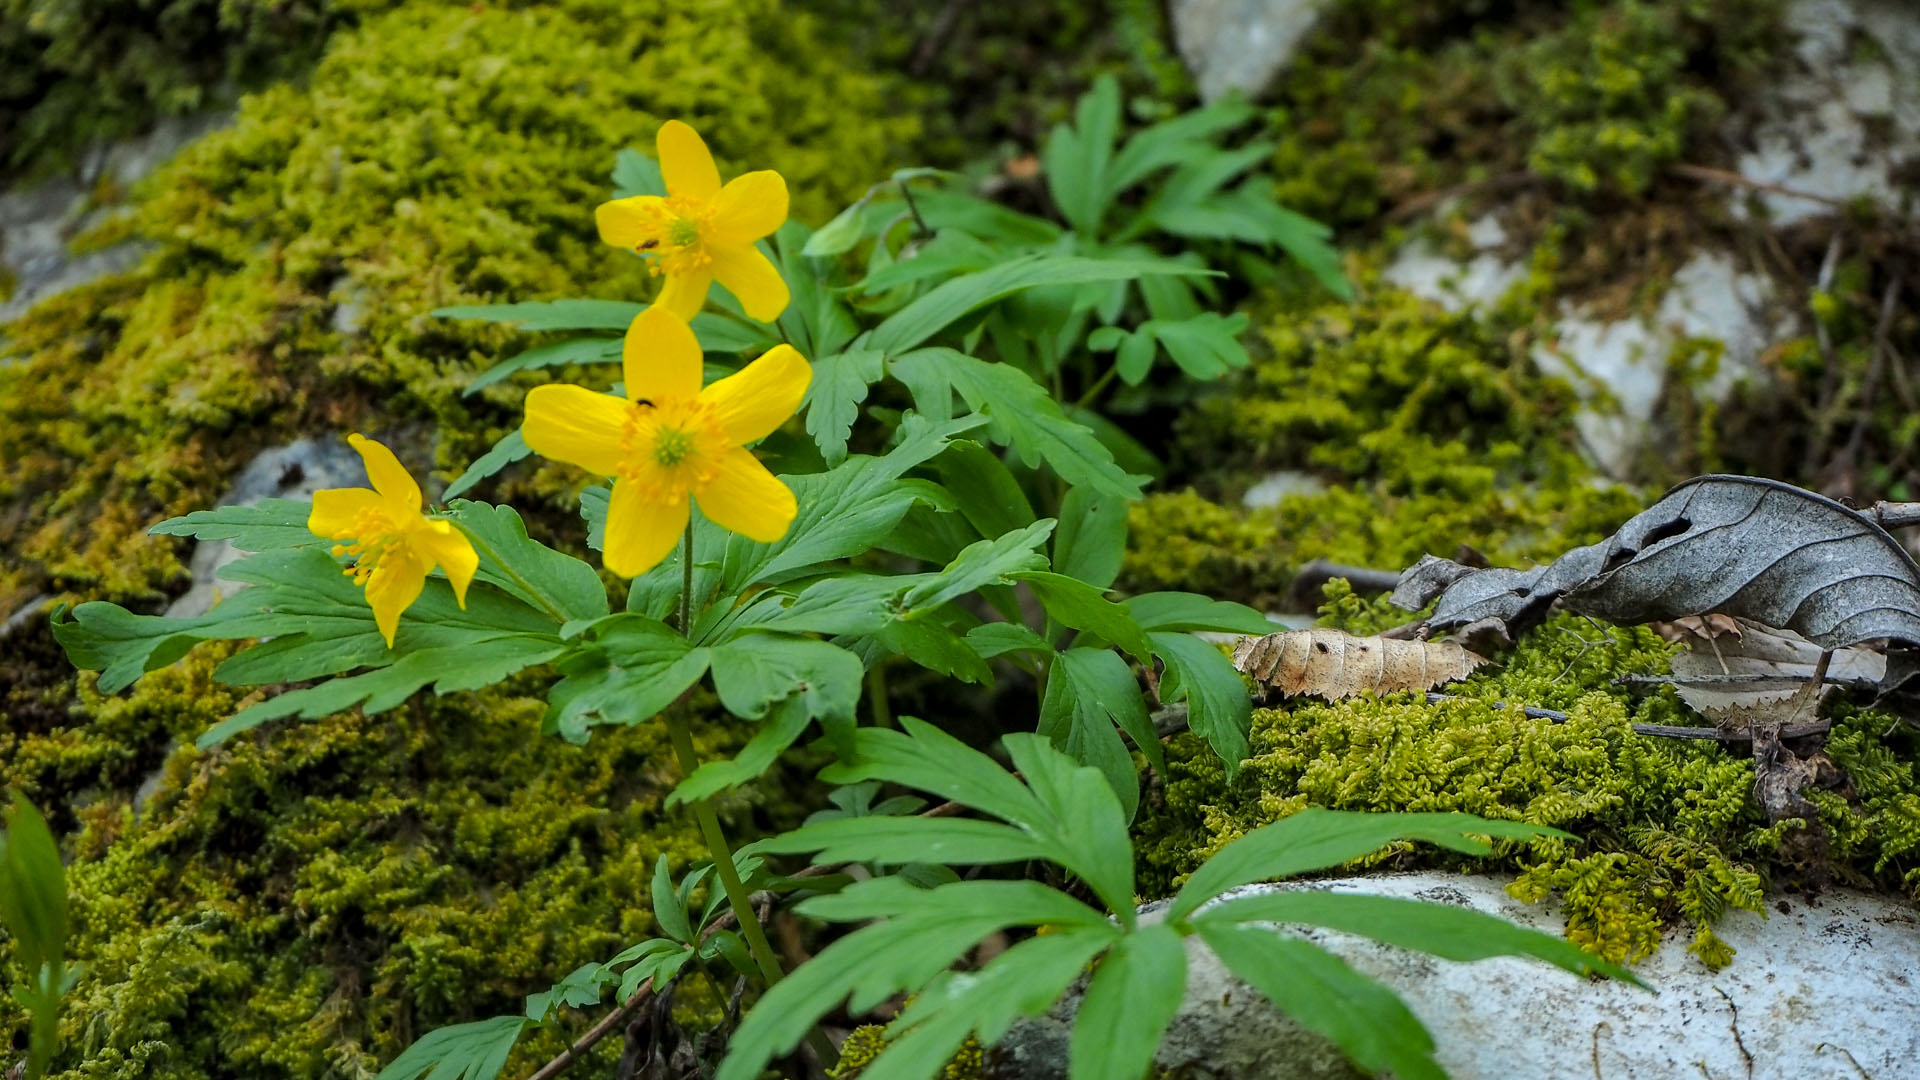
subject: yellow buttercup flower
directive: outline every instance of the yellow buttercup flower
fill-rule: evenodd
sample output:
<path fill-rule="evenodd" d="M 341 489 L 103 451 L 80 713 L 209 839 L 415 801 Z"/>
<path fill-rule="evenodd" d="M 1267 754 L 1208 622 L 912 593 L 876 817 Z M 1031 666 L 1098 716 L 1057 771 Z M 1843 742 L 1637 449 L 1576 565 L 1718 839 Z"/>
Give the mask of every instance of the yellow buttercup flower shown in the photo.
<path fill-rule="evenodd" d="M 350 542 L 333 546 L 333 555 L 353 557 L 353 565 L 344 570 L 365 593 L 387 645 L 392 648 L 401 614 L 421 595 L 427 577 L 436 565 L 444 569 L 462 609 L 466 592 L 479 563 L 471 541 L 448 522 L 423 516 L 423 496 L 416 482 L 387 447 L 356 433 L 347 440 L 361 455 L 373 487 L 315 491 L 308 526 L 317 536 Z"/>
<path fill-rule="evenodd" d="M 656 302 L 687 321 L 699 313 L 714 279 L 730 290 L 750 317 L 766 323 L 775 320 L 788 304 L 789 292 L 777 269 L 753 244 L 778 229 L 788 216 L 788 195 L 784 179 L 771 169 L 746 173 L 722 186 L 713 158 L 699 135 L 688 124 L 670 119 L 657 134 L 657 156 L 667 190 L 667 196 L 638 196 L 606 202 L 595 211 L 602 240 L 652 257 L 652 272 L 667 279 Z"/>
<path fill-rule="evenodd" d="M 527 397 L 522 436 L 535 452 L 614 478 L 602 550 L 606 568 L 628 578 L 644 573 L 665 559 L 688 525 L 692 500 L 717 525 L 764 543 L 783 537 L 798 511 L 793 493 L 744 446 L 772 433 L 799 408 L 812 376 L 808 362 L 789 345 L 778 345 L 738 372 L 702 388 L 703 352 L 687 323 L 658 303 L 635 318 L 626 335 L 623 349 L 625 400 L 574 385 L 537 386 Z"/>

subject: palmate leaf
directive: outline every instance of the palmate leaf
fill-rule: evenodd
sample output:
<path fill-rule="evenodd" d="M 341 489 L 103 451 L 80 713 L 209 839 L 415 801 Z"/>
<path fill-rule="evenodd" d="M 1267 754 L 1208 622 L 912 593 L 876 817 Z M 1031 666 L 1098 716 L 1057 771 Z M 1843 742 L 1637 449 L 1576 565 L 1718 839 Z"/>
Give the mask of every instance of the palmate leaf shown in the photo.
<path fill-rule="evenodd" d="M 471 381 L 463 393 L 472 395 L 521 371 L 578 364 L 619 362 L 622 352 L 622 338 L 605 336 L 576 338 L 539 345 L 524 351 L 485 370 Z"/>
<path fill-rule="evenodd" d="M 942 484 L 953 496 L 957 509 L 982 537 L 998 537 L 1033 523 L 1037 516 L 1019 482 L 997 454 L 970 440 L 958 440 L 933 461 Z"/>
<path fill-rule="evenodd" d="M 712 657 L 708 649 L 692 647 L 685 638 L 658 620 L 634 612 L 599 621 L 586 631 L 560 668 L 566 676 L 550 690 L 543 729 L 577 743 L 586 741 L 589 727 L 598 724 L 638 724 L 651 720 L 706 674 Z"/>
<path fill-rule="evenodd" d="M 806 395 L 806 428 L 829 466 L 836 465 L 845 459 L 852 425 L 859 415 L 859 406 L 867 397 L 869 386 L 883 375 L 884 353 L 871 349 L 855 349 L 814 360 L 813 377 Z"/>
<path fill-rule="evenodd" d="M 455 508 L 454 520 L 475 539 L 481 565 L 463 611 L 443 578 L 433 577 L 403 617 L 391 650 L 380 635 L 364 596 L 310 533 L 295 533 L 283 519 L 305 516 L 284 503 L 272 509 L 283 522 L 263 529 L 260 515 L 222 514 L 175 523 L 180 530 L 215 532 L 252 529 L 232 537 L 239 544 L 283 544 L 222 569 L 222 578 L 250 585 L 203 616 L 189 620 L 135 615 L 109 603 L 88 603 L 56 617 L 53 630 L 77 666 L 102 671 L 99 686 L 105 693 L 120 690 L 149 670 L 172 663 L 201 640 L 271 639 L 222 662 L 214 677 L 237 686 L 327 680 L 250 706 L 203 734 L 199 745 L 208 747 L 267 720 L 295 715 L 312 718 L 358 706 L 372 713 L 394 707 L 427 685 L 439 693 L 481 688 L 525 668 L 554 659 L 568 649 L 558 635 L 565 621 L 605 613 L 605 597 L 589 567 L 527 538 L 517 514 L 507 508 L 465 502 Z"/>
<path fill-rule="evenodd" d="M 1057 572 L 1099 589 L 1108 589 L 1119 575 L 1125 552 L 1128 529 L 1128 507 L 1125 499 L 1083 488 L 1070 489 L 1061 504 L 1058 529 L 1055 536 L 1052 566 Z"/>
<path fill-rule="evenodd" d="M 499 1074 L 520 1034 L 532 1022 L 523 1016 L 500 1016 L 489 1019 L 438 1029 L 418 1040 L 377 1075 L 376 1080 L 491 1080 Z"/>
<path fill-rule="evenodd" d="M 1041 705 L 1039 731 L 1075 760 L 1098 769 L 1104 775 L 1130 821 L 1138 807 L 1139 779 L 1131 756 L 1116 729 L 1116 725 L 1128 731 L 1157 767 L 1164 768 L 1163 754 L 1130 669 L 1119 655 L 1106 648 L 1073 648 L 1057 654 L 1049 671 Z"/>
<path fill-rule="evenodd" d="M 1162 1036 L 1183 1002 L 1187 976 L 1185 942 L 1172 927 L 1163 923 L 1149 926 L 1121 938 L 1103 959 L 1088 986 L 1076 1017 L 1071 1039 L 1070 1080 L 1101 1080 L 1148 1075 Z"/>
<path fill-rule="evenodd" d="M 990 585 L 1009 583 L 1017 578 L 1029 578 L 1046 565 L 1046 557 L 1038 550 L 1052 532 L 1055 522 L 1051 519 L 1043 519 L 991 540 L 982 540 L 967 547 L 939 573 L 921 576 L 901 599 L 901 606 L 909 614 L 931 610 L 959 597 Z"/>
<path fill-rule="evenodd" d="M 857 883 L 837 894 L 809 899 L 798 907 L 803 915 L 837 921 L 879 920 L 835 942 L 769 990 L 736 1030 L 715 1080 L 752 1080 L 777 1056 L 790 1052 L 819 1019 L 845 1002 L 850 1013 L 866 1012 L 898 992 L 912 993 L 941 977 L 948 967 L 988 935 L 1015 926 L 1064 925 L 1095 953 L 1100 935 L 1110 940 L 1119 933 L 1099 912 L 1035 881 L 965 881 L 923 891 L 893 877 Z M 1062 964 L 1051 963 L 1032 972 L 1051 983 Z"/>
<path fill-rule="evenodd" d="M 930 416 L 951 415 L 951 397 L 956 391 L 976 413 L 988 419 L 988 435 L 998 444 L 1011 447 L 1031 467 L 1043 461 L 1071 485 L 1085 485 L 1128 500 L 1140 498 L 1140 483 L 1116 466 L 1112 455 L 1089 429 L 1067 418 L 1056 401 L 1024 372 L 1012 365 L 989 363 L 947 348 L 928 348 L 897 356 L 890 364 L 890 371 L 909 388 L 919 409 Z"/>
<path fill-rule="evenodd" d="M 1020 574 L 1021 579 L 1032 589 L 1050 618 L 1065 626 L 1080 630 L 1098 640 L 1118 645 L 1144 664 L 1149 662 L 1151 651 L 1150 643 L 1125 606 L 1105 599 L 1103 590 L 1072 577 L 1045 571 Z"/>
<path fill-rule="evenodd" d="M 150 535 L 190 536 L 205 541 L 230 541 L 240 550 L 253 552 L 313 546 L 329 546 L 334 542 L 314 535 L 308 528 L 311 502 L 283 499 L 266 499 L 255 505 L 229 506 L 194 512 L 156 524 L 148 530 Z"/>

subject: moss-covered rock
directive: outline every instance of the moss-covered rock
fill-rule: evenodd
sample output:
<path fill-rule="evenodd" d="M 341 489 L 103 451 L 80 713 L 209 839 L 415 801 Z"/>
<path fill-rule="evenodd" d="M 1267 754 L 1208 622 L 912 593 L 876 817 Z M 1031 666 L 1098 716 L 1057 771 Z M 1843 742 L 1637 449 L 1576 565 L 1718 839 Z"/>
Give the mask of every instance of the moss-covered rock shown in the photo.
<path fill-rule="evenodd" d="M 1776 858 L 1787 825 L 1770 826 L 1752 799 L 1753 762 L 1716 744 L 1653 739 L 1634 733 L 1631 723 L 1687 723 L 1691 714 L 1667 691 L 1637 697 L 1612 681 L 1624 675 L 1665 673 L 1670 646 L 1648 629 L 1608 627 L 1561 615 L 1527 637 L 1491 671 L 1443 689 L 1450 699 L 1433 705 L 1416 693 L 1329 703 L 1301 700 L 1255 711 L 1251 756 L 1233 782 L 1226 781 L 1223 764 L 1190 734 L 1169 742 L 1166 786 L 1141 812 L 1138 841 L 1145 895 L 1164 895 L 1208 856 L 1239 835 L 1310 805 L 1355 810 L 1457 811 L 1558 827 L 1576 839 L 1502 845 L 1497 861 L 1521 874 L 1512 891 L 1526 899 L 1558 898 L 1565 906 L 1570 938 L 1613 960 L 1635 960 L 1657 947 L 1666 924 L 1682 919 L 1695 930 L 1691 949 L 1711 966 L 1725 963 L 1732 954 L 1712 933 L 1713 922 L 1730 907 L 1762 911 L 1765 886 L 1794 884 L 1799 870 Z M 1834 841 L 1834 871 L 1845 881 L 1920 898 L 1920 873 L 1910 862 L 1920 838 L 1920 786 L 1912 766 L 1920 738 L 1878 714 L 1846 710 L 1829 749 L 1854 780 L 1856 797 L 1822 796 L 1823 827 Z M 1361 603 L 1336 586 L 1328 621 L 1363 634 L 1406 617 L 1377 603 Z M 1361 861 L 1359 867 L 1397 866 L 1440 858 L 1402 844 Z M 1534 719 L 1498 703 L 1565 711 L 1567 720 Z"/>

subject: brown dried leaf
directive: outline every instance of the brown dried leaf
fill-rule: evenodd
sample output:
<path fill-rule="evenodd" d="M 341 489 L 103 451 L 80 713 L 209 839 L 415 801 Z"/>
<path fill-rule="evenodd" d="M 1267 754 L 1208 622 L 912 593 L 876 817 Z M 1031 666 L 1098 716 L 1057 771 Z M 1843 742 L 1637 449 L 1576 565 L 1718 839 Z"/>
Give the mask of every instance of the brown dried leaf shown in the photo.
<path fill-rule="evenodd" d="M 1794 631 L 1776 629 L 1742 618 L 1735 634 L 1693 642 L 1689 650 L 1677 653 L 1672 660 L 1672 681 L 1678 694 L 1694 709 L 1717 720 L 1737 710 L 1758 710 L 1788 700 L 1810 681 L 1822 649 Z M 1864 646 L 1852 646 L 1833 652 L 1822 696 L 1838 688 L 1834 684 L 1879 683 L 1888 666 L 1885 654 Z"/>
<path fill-rule="evenodd" d="M 1699 639 L 1709 641 L 1726 636 L 1740 637 L 1742 632 L 1739 620 L 1719 612 L 1648 623 L 1649 627 L 1670 643 Z"/>
<path fill-rule="evenodd" d="M 1287 696 L 1311 694 L 1334 700 L 1363 693 L 1426 689 L 1467 676 L 1487 660 L 1455 644 L 1354 636 L 1334 629 L 1312 629 L 1277 633 L 1257 638 L 1243 638 L 1236 644 L 1233 661 L 1237 669 Z"/>

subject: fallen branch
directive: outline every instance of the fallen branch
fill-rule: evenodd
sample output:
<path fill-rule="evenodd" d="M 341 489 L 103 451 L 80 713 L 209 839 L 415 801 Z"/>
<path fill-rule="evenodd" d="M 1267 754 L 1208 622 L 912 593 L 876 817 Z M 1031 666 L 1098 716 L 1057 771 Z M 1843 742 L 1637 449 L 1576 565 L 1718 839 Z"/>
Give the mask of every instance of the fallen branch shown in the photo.
<path fill-rule="evenodd" d="M 1632 725 L 1635 732 L 1641 735 L 1689 740 L 1710 740 L 1725 743 L 1750 743 L 1754 737 L 1750 730 L 1723 730 L 1712 727 L 1636 724 Z M 1796 739 L 1825 733 L 1831 729 L 1831 721 L 1819 721 L 1781 727 L 1779 739 Z"/>

